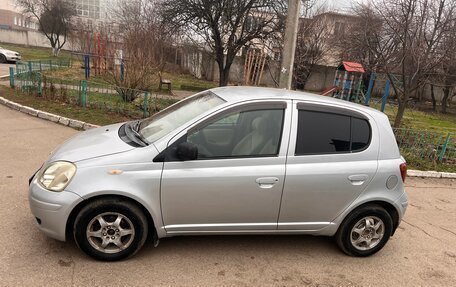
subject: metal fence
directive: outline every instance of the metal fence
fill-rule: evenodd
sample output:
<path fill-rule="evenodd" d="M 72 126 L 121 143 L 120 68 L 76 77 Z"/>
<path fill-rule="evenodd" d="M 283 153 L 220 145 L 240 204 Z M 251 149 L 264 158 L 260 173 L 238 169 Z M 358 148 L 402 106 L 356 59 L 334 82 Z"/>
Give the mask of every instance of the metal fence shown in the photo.
<path fill-rule="evenodd" d="M 46 63 L 42 61 L 30 61 L 30 62 L 18 64 L 15 71 L 10 72 L 10 85 L 25 92 L 34 94 L 45 99 L 81 107 L 85 109 L 97 109 L 104 112 L 121 114 L 127 117 L 135 118 L 146 117 L 178 101 L 179 100 L 171 96 L 152 94 L 148 91 L 137 90 L 103 83 L 97 83 L 84 80 L 74 80 L 58 78 L 46 76 L 41 73 L 43 70 L 64 67 L 68 67 L 71 63 L 63 61 L 58 61 Z"/>
<path fill-rule="evenodd" d="M 456 164 L 456 135 L 449 133 L 445 134 L 429 131 L 395 128 L 394 131 L 397 141 L 403 155 L 407 158 L 437 162 L 449 164 Z"/>
<path fill-rule="evenodd" d="M 35 72 L 41 72 L 47 70 L 53 70 L 61 68 L 68 68 L 72 66 L 72 61 L 68 58 L 58 58 L 56 59 L 36 60 L 24 62 L 16 62 L 15 71 L 16 69 L 16 74 L 21 74 Z"/>

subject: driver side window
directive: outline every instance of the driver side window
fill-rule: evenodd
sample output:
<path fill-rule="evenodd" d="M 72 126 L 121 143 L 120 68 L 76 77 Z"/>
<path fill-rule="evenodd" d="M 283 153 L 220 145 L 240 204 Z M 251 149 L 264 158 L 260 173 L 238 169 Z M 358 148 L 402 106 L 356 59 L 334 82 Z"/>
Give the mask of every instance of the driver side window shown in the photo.
<path fill-rule="evenodd" d="M 275 156 L 278 154 L 283 125 L 284 109 L 262 109 L 258 110 L 254 110 L 235 112 L 214 120 L 203 127 L 189 133 L 186 141 L 197 146 L 198 150 L 198 159 L 210 159 L 221 158 L 244 157 Z"/>

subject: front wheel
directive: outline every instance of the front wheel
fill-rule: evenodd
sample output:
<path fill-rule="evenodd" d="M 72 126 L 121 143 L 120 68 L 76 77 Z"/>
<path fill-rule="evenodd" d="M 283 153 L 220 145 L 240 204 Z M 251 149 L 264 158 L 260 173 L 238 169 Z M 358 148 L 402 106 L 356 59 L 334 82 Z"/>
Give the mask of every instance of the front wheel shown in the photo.
<path fill-rule="evenodd" d="M 90 203 L 81 210 L 76 218 L 73 231 L 75 240 L 80 249 L 90 256 L 98 260 L 111 261 L 119 260 L 134 255 L 144 244 L 146 240 L 148 232 L 148 225 L 147 220 L 143 212 L 135 205 L 118 198 L 111 198 L 109 199 L 99 199 Z"/>
<path fill-rule="evenodd" d="M 337 244 L 343 252 L 349 255 L 363 257 L 371 255 L 383 248 L 391 236 L 393 228 L 393 224 L 391 216 L 383 207 L 376 205 L 367 205 L 357 209 L 348 215 L 341 225 L 335 237 Z"/>
<path fill-rule="evenodd" d="M 7 63 L 7 59 L 5 55 L 1 54 L 0 55 L 0 63 Z"/>

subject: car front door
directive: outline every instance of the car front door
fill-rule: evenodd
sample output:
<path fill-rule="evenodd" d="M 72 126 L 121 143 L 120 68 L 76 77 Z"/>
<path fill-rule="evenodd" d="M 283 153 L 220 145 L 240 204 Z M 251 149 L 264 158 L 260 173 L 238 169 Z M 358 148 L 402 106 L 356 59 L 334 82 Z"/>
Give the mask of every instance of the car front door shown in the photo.
<path fill-rule="evenodd" d="M 177 135 L 164 152 L 164 163 L 161 184 L 161 194 L 162 214 L 165 228 L 168 233 L 229 232 L 252 230 L 271 230 L 276 229 L 285 174 L 285 164 L 291 118 L 290 102 L 282 100 L 258 103 L 248 103 L 225 109 L 217 114 L 201 121 L 193 127 Z M 181 162 L 175 154 L 177 145 L 184 142 L 194 145 L 198 148 L 198 158 Z"/>

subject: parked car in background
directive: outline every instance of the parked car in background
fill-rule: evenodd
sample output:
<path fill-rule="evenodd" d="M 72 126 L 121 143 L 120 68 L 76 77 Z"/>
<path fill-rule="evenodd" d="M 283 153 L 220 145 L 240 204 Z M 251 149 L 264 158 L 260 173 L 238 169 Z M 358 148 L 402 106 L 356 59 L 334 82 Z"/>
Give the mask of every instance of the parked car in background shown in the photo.
<path fill-rule="evenodd" d="M 15 62 L 19 61 L 21 60 L 21 56 L 20 53 L 6 49 L 0 47 L 0 63 Z"/>
<path fill-rule="evenodd" d="M 114 261 L 133 255 L 142 247 L 149 234 L 157 244 L 160 238 L 183 235 L 244 234 L 301 234 L 333 236 L 343 252 L 353 256 L 368 256 L 380 250 L 395 232 L 406 210 L 408 202 L 403 183 L 406 175 L 406 163 L 400 154 L 388 118 L 383 113 L 367 107 L 331 98 L 287 90 L 246 87 L 223 87 L 202 92 L 181 101 L 147 119 L 112 125 L 82 132 L 59 147 L 30 180 L 29 201 L 38 226 L 44 233 L 59 240 L 74 238 L 80 249 L 96 259 Z"/>

